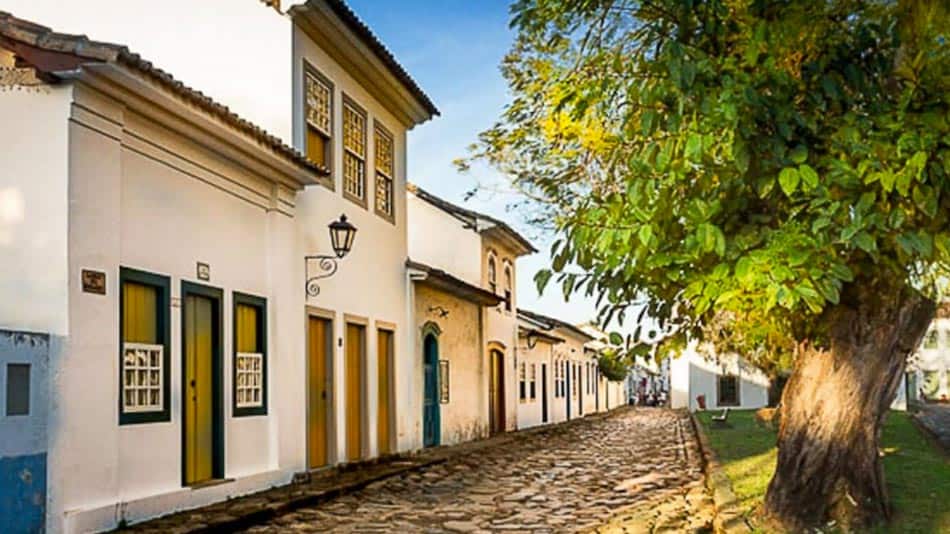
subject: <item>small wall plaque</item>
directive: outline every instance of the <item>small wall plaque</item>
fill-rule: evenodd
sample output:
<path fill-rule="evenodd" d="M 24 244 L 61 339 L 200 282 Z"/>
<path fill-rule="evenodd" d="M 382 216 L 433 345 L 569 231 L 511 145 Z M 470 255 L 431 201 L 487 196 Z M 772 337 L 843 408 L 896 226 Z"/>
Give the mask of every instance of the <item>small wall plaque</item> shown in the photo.
<path fill-rule="evenodd" d="M 82 284 L 83 292 L 101 295 L 106 295 L 106 276 L 105 272 L 83 269 L 81 272 Z"/>
<path fill-rule="evenodd" d="M 197 262 L 197 279 L 204 281 L 210 281 L 211 274 L 210 273 L 210 267 L 207 263 Z"/>

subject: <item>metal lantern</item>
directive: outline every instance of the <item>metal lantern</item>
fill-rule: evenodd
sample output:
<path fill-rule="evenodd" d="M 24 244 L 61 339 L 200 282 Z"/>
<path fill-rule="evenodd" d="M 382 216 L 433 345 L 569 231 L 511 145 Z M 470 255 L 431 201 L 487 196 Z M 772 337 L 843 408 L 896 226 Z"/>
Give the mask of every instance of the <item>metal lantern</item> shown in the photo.
<path fill-rule="evenodd" d="M 339 220 L 331 223 L 329 227 L 331 241 L 332 247 L 338 259 L 342 259 L 351 251 L 357 230 L 355 226 L 348 222 L 346 215 L 341 215 Z"/>
<path fill-rule="evenodd" d="M 329 228 L 331 243 L 335 256 L 327 254 L 311 255 L 305 256 L 306 266 L 306 282 L 305 287 L 308 296 L 315 297 L 320 294 L 319 280 L 328 278 L 335 274 L 338 268 L 337 260 L 343 258 L 351 251 L 357 230 L 355 226 L 349 223 L 345 215 L 341 215 L 340 219 L 329 224 Z M 316 267 L 320 270 L 315 274 L 311 274 L 310 267 L 311 261 L 316 262 Z"/>

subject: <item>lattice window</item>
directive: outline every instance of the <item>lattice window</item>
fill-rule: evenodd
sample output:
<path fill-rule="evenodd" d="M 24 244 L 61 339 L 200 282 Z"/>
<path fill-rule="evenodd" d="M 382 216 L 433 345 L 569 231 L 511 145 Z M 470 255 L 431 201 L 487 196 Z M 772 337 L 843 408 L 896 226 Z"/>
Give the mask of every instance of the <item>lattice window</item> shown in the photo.
<path fill-rule="evenodd" d="M 309 125 L 319 130 L 327 136 L 331 136 L 332 112 L 332 88 L 327 84 L 311 73 L 307 73 L 305 78 L 306 82 L 306 120 Z"/>
<path fill-rule="evenodd" d="M 235 404 L 238 408 L 263 407 L 263 355 L 259 353 L 249 353 L 239 352 L 236 356 L 236 365 L 235 374 L 236 386 L 235 390 L 236 396 Z"/>
<path fill-rule="evenodd" d="M 374 131 L 375 163 L 376 176 L 375 181 L 375 202 L 376 210 L 379 214 L 392 218 L 394 213 L 393 206 L 394 148 L 393 138 L 378 125 Z"/>
<path fill-rule="evenodd" d="M 124 343 L 123 348 L 123 374 L 122 393 L 123 411 L 127 413 L 160 411 L 164 408 L 163 389 L 163 357 L 164 347 L 160 345 L 139 343 Z"/>
<path fill-rule="evenodd" d="M 344 192 L 358 200 L 365 201 L 365 162 L 366 140 L 366 117 L 364 113 L 349 103 L 344 102 L 343 115 L 344 161 L 343 177 L 344 185 Z"/>

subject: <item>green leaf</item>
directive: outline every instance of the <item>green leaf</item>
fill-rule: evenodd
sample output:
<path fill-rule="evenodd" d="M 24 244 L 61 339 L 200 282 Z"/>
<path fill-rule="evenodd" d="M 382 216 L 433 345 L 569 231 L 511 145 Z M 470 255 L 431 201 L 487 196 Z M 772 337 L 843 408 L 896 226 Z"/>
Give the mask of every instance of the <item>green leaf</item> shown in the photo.
<path fill-rule="evenodd" d="M 855 235 L 852 242 L 862 250 L 869 253 L 873 252 L 875 250 L 876 246 L 874 238 L 866 232 L 862 231 Z"/>
<path fill-rule="evenodd" d="M 740 279 L 745 279 L 748 275 L 752 267 L 752 263 L 751 259 L 747 256 L 743 256 L 736 262 L 734 270 L 735 276 Z"/>
<path fill-rule="evenodd" d="M 804 163 L 807 159 L 808 155 L 808 149 L 802 145 L 798 145 L 794 148 L 793 148 L 789 155 L 790 159 L 796 164 L 800 164 Z"/>
<path fill-rule="evenodd" d="M 644 225 L 640 227 L 638 233 L 638 237 L 640 241 L 644 246 L 648 246 L 653 235 L 652 226 L 648 225 Z"/>
<path fill-rule="evenodd" d="M 694 132 L 689 134 L 685 149 L 685 154 L 686 159 L 692 162 L 701 162 L 703 149 L 702 138 L 700 134 Z"/>
<path fill-rule="evenodd" d="M 817 286 L 823 297 L 829 302 L 836 305 L 840 302 L 840 295 L 838 287 L 833 283 L 825 281 L 821 281 Z"/>
<path fill-rule="evenodd" d="M 829 270 L 837 279 L 846 282 L 852 282 L 854 279 L 854 275 L 851 269 L 847 266 L 843 264 L 833 264 Z"/>
<path fill-rule="evenodd" d="M 534 281 L 538 290 L 539 294 L 544 292 L 544 290 L 552 277 L 552 271 L 547 269 L 542 269 L 537 272 L 534 277 Z"/>
<path fill-rule="evenodd" d="M 779 173 L 779 183 L 784 193 L 788 196 L 790 196 L 797 190 L 800 180 L 799 172 L 795 169 L 790 167 L 786 167 Z"/>
<path fill-rule="evenodd" d="M 610 344 L 618 346 L 623 344 L 623 336 L 617 332 L 611 332 L 609 335 Z"/>
<path fill-rule="evenodd" d="M 810 190 L 817 187 L 819 179 L 817 172 L 810 166 L 806 164 L 801 164 L 798 169 L 798 172 L 805 190 Z"/>

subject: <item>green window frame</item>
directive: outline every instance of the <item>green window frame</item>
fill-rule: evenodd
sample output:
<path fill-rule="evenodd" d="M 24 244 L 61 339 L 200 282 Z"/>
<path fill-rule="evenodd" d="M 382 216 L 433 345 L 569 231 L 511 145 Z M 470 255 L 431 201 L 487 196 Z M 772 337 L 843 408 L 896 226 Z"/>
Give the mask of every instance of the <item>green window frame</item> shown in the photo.
<path fill-rule="evenodd" d="M 268 375 L 267 302 L 265 298 L 243 293 L 236 292 L 232 293 L 232 331 L 233 335 L 232 346 L 232 412 L 234 417 L 260 416 L 268 414 Z M 252 339 L 243 339 L 243 329 L 247 326 L 241 324 L 249 320 L 255 327 L 255 331 Z M 258 401 L 249 397 L 259 392 L 260 397 Z M 245 315 L 251 310 L 254 311 L 252 320 Z M 253 356 L 259 354 L 259 359 Z M 260 368 L 256 367 L 258 360 Z"/>
<path fill-rule="evenodd" d="M 118 299 L 119 303 L 118 353 L 119 363 L 118 390 L 119 424 L 123 425 L 167 422 L 171 421 L 170 412 L 171 402 L 170 387 L 171 375 L 170 332 L 170 277 L 126 267 L 120 267 Z M 126 344 L 140 343 L 144 341 L 126 332 L 127 327 L 126 314 L 127 309 L 126 296 L 126 284 L 144 286 L 155 292 L 154 332 L 146 342 L 162 347 L 161 367 L 160 374 L 162 383 L 160 388 L 161 405 L 159 409 L 144 411 L 133 411 L 128 409 L 124 397 L 127 393 L 126 368 Z"/>

